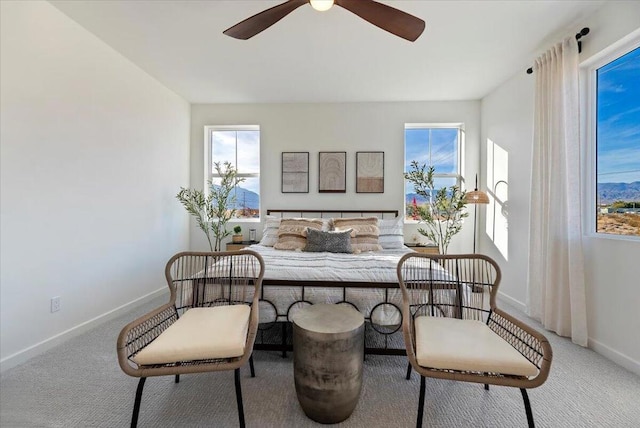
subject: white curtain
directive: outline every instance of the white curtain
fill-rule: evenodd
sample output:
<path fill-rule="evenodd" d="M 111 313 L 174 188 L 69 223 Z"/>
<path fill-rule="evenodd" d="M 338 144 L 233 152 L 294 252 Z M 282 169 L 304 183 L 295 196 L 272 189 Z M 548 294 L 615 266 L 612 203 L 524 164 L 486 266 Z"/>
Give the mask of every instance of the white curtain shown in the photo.
<path fill-rule="evenodd" d="M 544 327 L 562 336 L 571 337 L 573 342 L 583 346 L 587 345 L 587 331 L 583 249 L 582 251 L 579 128 L 578 44 L 574 36 L 559 43 L 537 59 L 534 66 L 536 81 L 530 222 L 530 235 L 527 314 L 543 323 Z"/>

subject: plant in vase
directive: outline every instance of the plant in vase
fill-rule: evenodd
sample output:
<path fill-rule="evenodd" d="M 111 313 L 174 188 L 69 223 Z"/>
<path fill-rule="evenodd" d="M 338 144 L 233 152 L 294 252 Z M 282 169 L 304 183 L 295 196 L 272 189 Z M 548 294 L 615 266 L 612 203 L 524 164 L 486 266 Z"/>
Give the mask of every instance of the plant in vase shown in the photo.
<path fill-rule="evenodd" d="M 427 168 L 424 164 L 420 164 L 416 161 L 412 161 L 410 170 L 404 174 L 405 179 L 412 183 L 416 194 L 425 199 L 425 203 L 420 205 L 415 202 L 407 206 L 407 215 L 417 219 L 420 223 L 425 224 L 426 228 L 419 228 L 418 232 L 437 245 L 441 254 L 446 254 L 452 237 L 460 231 L 462 227 L 463 219 L 469 215 L 465 210 L 465 198 L 466 192 L 460 190 L 458 186 L 443 187 L 439 189 L 435 189 L 434 180 L 435 167 L 431 166 Z"/>
<path fill-rule="evenodd" d="M 205 234 L 211 251 L 220 251 L 221 241 L 232 233 L 225 228 L 229 220 L 234 217 L 235 213 L 236 198 L 233 192 L 237 185 L 246 180 L 237 176 L 237 170 L 228 162 L 221 164 L 215 161 L 214 166 L 220 180 L 219 185 L 209 181 L 209 190 L 208 194 L 196 189 L 181 188 L 176 197 L 185 208 L 196 220 L 198 226 Z"/>
<path fill-rule="evenodd" d="M 234 235 L 232 235 L 232 242 L 235 243 L 241 243 L 243 240 L 242 229 L 240 225 L 236 225 L 233 229 L 234 233 Z"/>

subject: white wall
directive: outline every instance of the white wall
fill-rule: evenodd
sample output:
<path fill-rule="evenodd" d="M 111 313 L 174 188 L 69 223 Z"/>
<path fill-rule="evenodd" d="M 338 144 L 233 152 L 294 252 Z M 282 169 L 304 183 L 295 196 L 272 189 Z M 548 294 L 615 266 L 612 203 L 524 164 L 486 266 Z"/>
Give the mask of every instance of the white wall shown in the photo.
<path fill-rule="evenodd" d="M 191 187 L 203 188 L 204 178 L 203 163 L 204 125 L 242 125 L 256 124 L 261 126 L 261 209 L 392 209 L 403 210 L 404 127 L 405 123 L 464 123 L 466 131 L 466 177 L 473 177 L 477 171 L 479 151 L 479 101 L 463 101 L 459 102 L 424 102 L 305 104 L 268 104 L 192 105 L 191 138 Z M 381 194 L 359 194 L 355 192 L 355 155 L 356 151 L 385 151 L 385 192 Z M 310 192 L 306 194 L 281 194 L 281 155 L 283 151 L 310 151 Z M 347 151 L 347 190 L 345 194 L 318 193 L 318 151 Z M 449 252 L 472 251 L 473 218 L 469 217 L 468 224 L 451 244 Z M 191 231 L 191 249 L 208 249 L 203 233 L 192 224 Z M 415 225 L 406 227 L 406 236 L 410 237 L 416 229 Z M 257 225 L 258 235 L 261 236 L 261 227 Z"/>
<path fill-rule="evenodd" d="M 482 100 L 481 110 L 482 124 L 482 164 L 484 169 L 486 153 L 485 141 L 490 138 L 509 152 L 509 250 L 508 261 L 501 256 L 486 234 L 482 234 L 481 250 L 499 260 L 505 276 L 501 288 L 502 292 L 516 303 L 523 305 L 526 299 L 526 288 L 528 249 L 528 223 L 533 122 L 534 90 L 534 77 L 523 72 L 516 75 Z M 640 319 L 637 314 L 640 291 L 638 280 L 640 276 L 640 245 L 636 242 L 584 236 L 588 317 L 589 347 L 640 375 Z M 565 35 L 574 33 L 584 26 L 590 27 L 591 32 L 585 39 L 580 61 L 586 61 L 595 54 L 638 28 L 640 21 L 640 2 L 609 2 L 595 14 L 567 29 Z"/>
<path fill-rule="evenodd" d="M 3 370 L 80 331 L 83 323 L 94 324 L 104 315 L 166 287 L 163 272 L 165 263 L 171 254 L 188 247 L 187 216 L 173 201 L 179 185 L 188 185 L 189 155 L 189 104 L 161 85 L 119 54 L 46 2 L 3 2 L 1 6 L 1 238 L 1 358 Z M 62 310 L 50 314 L 50 299 L 60 295 Z"/>
<path fill-rule="evenodd" d="M 486 234 L 485 219 L 488 207 L 483 207 L 480 224 L 479 245 L 480 251 L 494 258 L 501 267 L 503 278 L 499 291 L 521 309 L 525 309 L 526 293 L 526 278 L 528 266 L 529 211 L 531 173 L 531 156 L 533 132 L 533 94 L 535 80 L 523 71 L 505 83 L 482 101 L 482 115 L 481 162 L 482 176 L 486 178 L 487 160 L 487 145 L 489 140 L 507 152 L 509 161 L 508 170 L 508 254 L 504 255 Z"/>

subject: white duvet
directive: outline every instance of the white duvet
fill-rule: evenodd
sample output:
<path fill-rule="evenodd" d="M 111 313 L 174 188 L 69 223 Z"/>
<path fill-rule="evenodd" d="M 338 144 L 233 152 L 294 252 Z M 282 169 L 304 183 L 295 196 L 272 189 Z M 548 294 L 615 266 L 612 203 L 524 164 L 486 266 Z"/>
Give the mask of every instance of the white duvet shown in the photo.
<path fill-rule="evenodd" d="M 399 329 L 401 321 L 402 294 L 398 286 L 397 266 L 401 256 L 414 251 L 407 247 L 355 254 L 342 253 L 285 251 L 257 244 L 246 248 L 259 253 L 263 258 L 265 265 L 264 279 L 271 283 L 262 287 L 259 317 L 261 323 L 287 320 L 291 321 L 297 311 L 309 304 L 347 302 L 358 310 L 375 325 L 389 327 L 393 330 Z M 182 304 L 189 305 L 193 288 L 190 281 L 180 284 L 179 300 Z M 451 277 L 436 264 L 432 264 L 433 272 L 438 278 Z M 207 295 L 216 293 L 218 289 L 216 284 L 209 284 L 207 288 Z M 357 282 L 363 286 L 339 287 L 341 282 Z M 278 280 L 287 281 L 299 281 L 300 284 L 278 284 Z M 333 281 L 339 286 L 323 286 L 322 281 Z M 392 287 L 378 286 L 373 283 L 388 284 Z M 308 283 L 311 281 L 319 281 L 318 285 Z"/>
<path fill-rule="evenodd" d="M 290 251 L 276 250 L 272 247 L 268 247 L 257 244 L 247 248 L 259 253 L 265 261 L 265 272 L 264 279 L 272 280 L 343 281 L 367 282 L 398 283 L 397 272 L 397 265 L 399 260 L 404 254 L 412 252 L 410 248 L 393 249 L 355 254 L 339 253 Z"/>
<path fill-rule="evenodd" d="M 414 252 L 407 247 L 355 254 L 322 252 L 318 253 L 279 250 L 257 244 L 246 248 L 260 253 L 265 263 L 264 279 L 270 280 L 271 284 L 262 288 L 262 299 L 260 307 L 260 322 L 268 322 L 285 319 L 292 320 L 296 312 L 307 304 L 348 302 L 355 307 L 375 325 L 391 327 L 393 331 L 400 328 L 401 319 L 402 295 L 398 287 L 397 266 L 400 259 L 404 254 Z M 307 281 L 361 282 L 364 287 L 309 286 Z M 277 285 L 277 280 L 290 281 L 303 281 L 308 285 Z M 434 263 L 435 273 L 440 278 L 448 275 Z M 373 284 L 367 287 L 367 283 L 388 283 L 397 287 L 377 287 Z"/>

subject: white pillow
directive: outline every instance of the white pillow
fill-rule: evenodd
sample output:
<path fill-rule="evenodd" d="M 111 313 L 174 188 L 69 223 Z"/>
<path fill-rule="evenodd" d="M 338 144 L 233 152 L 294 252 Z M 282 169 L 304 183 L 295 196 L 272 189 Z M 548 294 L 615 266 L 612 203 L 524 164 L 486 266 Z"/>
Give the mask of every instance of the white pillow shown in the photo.
<path fill-rule="evenodd" d="M 273 247 L 277 243 L 278 237 L 278 231 L 280 224 L 280 218 L 278 217 L 267 215 L 265 218 L 265 226 L 263 230 L 263 234 L 261 240 L 259 244 L 265 246 L 269 247 Z"/>
<path fill-rule="evenodd" d="M 273 247 L 277 243 L 278 239 L 278 231 L 280 224 L 282 218 L 270 215 L 265 215 L 265 225 L 263 230 L 263 234 L 261 240 L 259 244 L 264 246 Z M 306 219 L 309 220 L 322 220 L 322 231 L 330 231 L 330 219 L 326 218 L 321 219 Z"/>
<path fill-rule="evenodd" d="M 383 249 L 398 249 L 403 248 L 404 244 L 403 223 L 403 216 L 399 216 L 392 219 L 378 219 L 379 236 L 378 241 Z"/>

